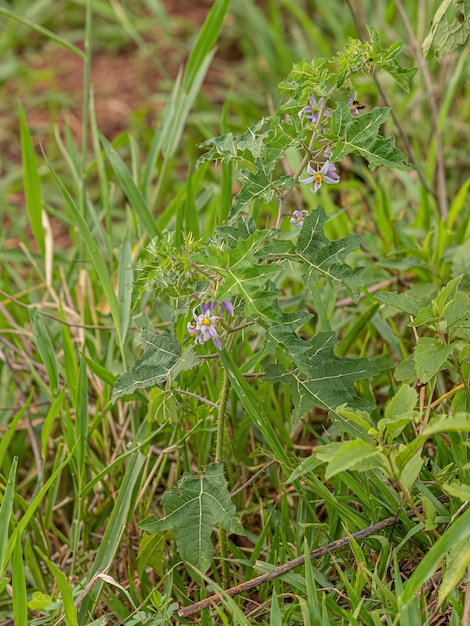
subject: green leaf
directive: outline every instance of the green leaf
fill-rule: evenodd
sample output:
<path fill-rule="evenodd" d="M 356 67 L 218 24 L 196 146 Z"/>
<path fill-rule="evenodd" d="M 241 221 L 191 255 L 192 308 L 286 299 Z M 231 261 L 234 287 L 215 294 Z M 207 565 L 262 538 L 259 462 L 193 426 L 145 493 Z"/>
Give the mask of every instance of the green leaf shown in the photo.
<path fill-rule="evenodd" d="M 371 378 L 376 372 L 376 366 L 366 359 L 354 359 L 340 358 L 335 355 L 333 350 L 338 340 L 334 333 L 320 333 L 308 342 L 303 342 L 308 349 L 290 354 L 298 367 L 287 372 L 281 365 L 270 365 L 266 371 L 267 380 L 272 383 L 283 382 L 290 385 L 294 404 L 293 418 L 297 419 L 316 406 L 330 412 L 340 428 L 358 435 L 358 427 L 353 423 L 343 418 L 336 410 L 340 405 L 347 404 L 351 407 L 364 408 L 364 404 L 355 395 L 352 387 L 353 383 L 359 380 Z M 363 438 L 364 434 L 361 428 L 359 436 Z"/>
<path fill-rule="evenodd" d="M 414 358 L 417 375 L 421 382 L 426 383 L 438 372 L 442 369 L 447 359 L 454 349 L 455 345 L 444 345 L 440 343 L 438 339 L 429 337 L 420 337 L 415 347 L 414 354 Z"/>
<path fill-rule="evenodd" d="M 133 283 L 133 272 L 131 248 L 129 234 L 127 233 L 122 245 L 119 267 L 118 297 L 121 319 L 121 325 L 120 330 L 123 343 L 126 337 L 130 321 Z"/>
<path fill-rule="evenodd" d="M 433 54 L 438 57 L 452 51 L 465 44 L 470 34 L 470 0 L 443 0 L 436 12 L 432 21 L 431 28 L 422 45 L 423 52 L 426 57 L 430 56 L 431 49 L 433 49 Z"/>
<path fill-rule="evenodd" d="M 141 539 L 137 559 L 137 564 L 139 576 L 141 578 L 146 567 L 152 567 L 159 577 L 163 577 L 164 573 L 163 566 L 163 551 L 166 541 L 166 537 L 165 533 L 157 534 L 144 534 Z"/>
<path fill-rule="evenodd" d="M 108 159 L 112 167 L 120 185 L 127 197 L 132 208 L 137 215 L 148 236 L 153 237 L 161 235 L 157 226 L 155 218 L 150 212 L 145 199 L 133 179 L 131 174 L 117 152 L 104 136 L 101 136 L 101 141 Z"/>
<path fill-rule="evenodd" d="M 271 239 L 270 243 L 260 250 L 257 256 L 276 265 L 282 259 L 301 264 L 302 272 L 306 286 L 320 277 L 324 278 L 335 287 L 344 285 L 353 296 L 357 295 L 359 287 L 362 285 L 361 276 L 364 268 L 352 268 L 347 265 L 346 260 L 347 256 L 359 246 L 360 237 L 353 235 L 331 242 L 324 234 L 324 229 L 327 218 L 324 208 L 320 206 L 305 219 L 296 244 L 289 241 Z"/>
<path fill-rule="evenodd" d="M 58 370 L 58 365 L 52 342 L 42 315 L 36 307 L 30 308 L 30 318 L 32 327 L 39 353 L 46 369 L 52 394 L 55 396 L 58 390 L 59 377 Z"/>
<path fill-rule="evenodd" d="M 411 296 L 405 293 L 387 292 L 377 292 L 373 297 L 380 302 L 389 305 L 391 305 L 410 315 L 416 316 L 423 307 L 423 303 Z"/>
<path fill-rule="evenodd" d="M 395 147 L 395 137 L 384 138 L 379 134 L 380 126 L 387 120 L 390 108 L 386 107 L 376 107 L 372 112 L 356 117 L 352 116 L 347 104 L 339 103 L 337 109 L 333 112 L 332 119 L 331 132 L 337 139 L 336 144 L 332 152 L 332 161 L 338 161 L 348 154 L 353 153 L 363 157 L 369 163 L 369 168 L 373 171 L 377 166 L 381 165 L 390 169 L 408 170 L 412 167 L 408 164 L 406 156 Z"/>
<path fill-rule="evenodd" d="M 238 178 L 242 185 L 242 189 L 233 200 L 232 208 L 228 218 L 233 218 L 243 211 L 249 212 L 251 206 L 255 200 L 260 199 L 265 203 L 269 203 L 273 198 L 276 190 L 286 191 L 297 185 L 296 181 L 289 175 L 282 176 L 278 179 L 272 180 L 270 174 L 270 168 L 267 168 L 265 161 L 261 159 L 257 159 L 255 163 L 255 171 L 244 169 L 239 172 Z"/>
<path fill-rule="evenodd" d="M 263 118 L 243 134 L 239 135 L 228 134 L 212 138 L 199 145 L 200 148 L 210 148 L 207 152 L 200 157 L 196 163 L 196 167 L 207 161 L 220 160 L 224 163 L 239 160 L 248 160 L 252 162 L 256 159 L 262 156 L 264 148 L 264 142 L 271 132 L 270 124 L 269 123 L 271 118 Z"/>
<path fill-rule="evenodd" d="M 42 212 L 43 206 L 41 186 L 41 182 L 38 171 L 36 155 L 23 108 L 20 103 L 19 107 L 21 151 L 22 155 L 23 173 L 24 189 L 26 202 L 26 206 L 32 231 L 41 252 L 44 256 L 45 250 L 45 241 L 44 230 L 42 222 Z"/>
<path fill-rule="evenodd" d="M 135 488 L 146 459 L 144 455 L 136 451 L 129 459 L 127 467 L 119 489 L 119 493 L 109 519 L 98 550 L 96 554 L 91 567 L 87 573 L 87 584 L 94 579 L 98 572 L 109 567 L 115 558 L 131 509 L 131 504 Z M 97 602 L 103 585 L 102 580 L 98 580 L 85 597 L 79 611 L 78 624 L 87 624 Z"/>
<path fill-rule="evenodd" d="M 15 493 L 15 480 L 18 461 L 18 457 L 14 457 L 10 470 L 5 490 L 3 496 L 0 508 L 0 582 L 1 582 L 6 570 L 8 562 L 7 548 L 8 544 L 8 537 Z"/>
<path fill-rule="evenodd" d="M 196 40 L 189 56 L 182 84 L 184 90 L 189 91 L 196 79 L 199 71 L 203 65 L 205 60 L 215 45 L 223 24 L 224 18 L 227 12 L 231 0 L 216 0 L 213 4 L 205 20 L 203 25 L 200 29 Z"/>
<path fill-rule="evenodd" d="M 86 59 L 86 53 L 55 33 L 30 20 L 23 16 L 15 13 L 4 7 L 0 7 L 0 14 L 4 15 L 28 27 L 73 53 L 82 59 Z"/>
<path fill-rule="evenodd" d="M 455 299 L 459 285 L 462 279 L 461 275 L 452 279 L 441 289 L 436 297 L 432 301 L 432 309 L 435 316 L 439 317 L 443 316 L 449 306 Z"/>
<path fill-rule="evenodd" d="M 147 410 L 150 421 L 156 421 L 160 423 L 176 423 L 178 416 L 178 405 L 173 395 L 158 387 L 154 387 L 149 393 L 150 399 Z"/>
<path fill-rule="evenodd" d="M 235 507 L 231 501 L 221 463 L 216 463 L 208 466 L 205 472 L 198 474 L 185 472 L 177 485 L 163 495 L 162 503 L 166 511 L 165 517 L 160 519 L 153 515 L 139 523 L 139 528 L 148 532 L 159 532 L 173 529 L 179 552 L 183 560 L 205 573 L 211 564 L 213 549 L 211 536 L 214 525 L 220 525 L 229 533 L 245 534 L 240 522 Z"/>
<path fill-rule="evenodd" d="M 433 574 L 449 550 L 456 546 L 458 543 L 466 541 L 469 546 L 470 532 L 470 507 L 463 514 L 452 523 L 422 559 L 406 583 L 403 594 L 399 595 L 399 600 L 400 612 L 411 601 L 422 586 Z"/>
<path fill-rule="evenodd" d="M 101 286 L 110 308 L 112 317 L 120 345 L 121 344 L 120 327 L 121 329 L 120 312 L 118 303 L 110 273 L 91 231 L 88 225 L 62 181 L 49 163 L 49 168 L 72 214 L 75 223 L 79 230 L 97 274 L 100 280 Z"/>
<path fill-rule="evenodd" d="M 454 545 L 447 555 L 446 562 L 446 566 L 443 570 L 442 584 L 439 586 L 438 601 L 441 605 L 447 597 L 459 584 L 463 578 L 466 570 L 470 562 L 470 542 L 466 538 Z"/>
<path fill-rule="evenodd" d="M 442 488 L 444 492 L 453 497 L 459 498 L 461 500 L 465 502 L 470 500 L 470 484 L 461 483 L 457 481 L 447 482 L 443 484 Z"/>
<path fill-rule="evenodd" d="M 51 597 L 47 594 L 41 592 L 35 591 L 32 595 L 32 599 L 26 604 L 31 610 L 40 611 L 44 611 L 50 606 L 54 604 L 54 602 Z"/>
<path fill-rule="evenodd" d="M 334 448 L 332 455 L 327 454 L 327 460 L 328 464 L 325 474 L 327 480 L 339 473 L 347 470 L 358 471 L 366 471 L 374 467 L 382 467 L 384 464 L 383 456 L 376 446 L 361 440 L 355 440 L 340 444 L 340 446 Z M 316 450 L 316 456 L 321 459 L 325 459 L 324 455 L 326 446 L 318 446 Z"/>
<path fill-rule="evenodd" d="M 403 385 L 388 403 L 385 408 L 384 414 L 384 418 L 378 422 L 378 429 L 380 433 L 386 432 L 388 438 L 395 439 L 409 423 L 419 417 L 419 413 L 415 410 L 418 399 L 418 395 L 415 388 Z"/>
<path fill-rule="evenodd" d="M 144 354 L 132 365 L 130 369 L 118 378 L 115 382 L 111 397 L 112 403 L 124 395 L 128 395 L 137 389 L 144 389 L 166 381 L 170 375 L 171 371 L 175 366 L 181 357 L 181 348 L 176 338 L 167 332 L 156 334 L 151 328 L 147 327 L 142 330 L 141 340 L 145 348 Z"/>
<path fill-rule="evenodd" d="M 42 559 L 51 573 L 60 590 L 61 595 L 64 608 L 65 626 L 78 626 L 77 617 L 77 610 L 74 601 L 72 589 L 64 573 L 58 568 L 56 564 L 52 561 L 36 547 L 36 549 L 41 556 Z"/>

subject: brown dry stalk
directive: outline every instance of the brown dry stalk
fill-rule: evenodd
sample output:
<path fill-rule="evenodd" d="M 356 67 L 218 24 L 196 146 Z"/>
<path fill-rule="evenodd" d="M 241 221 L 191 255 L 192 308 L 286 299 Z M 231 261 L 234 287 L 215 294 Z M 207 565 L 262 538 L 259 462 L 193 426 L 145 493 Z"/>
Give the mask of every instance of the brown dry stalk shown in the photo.
<path fill-rule="evenodd" d="M 302 555 L 266 573 L 256 577 L 250 580 L 223 591 L 218 592 L 207 598 L 188 606 L 179 609 L 177 614 L 181 617 L 186 617 L 220 602 L 226 596 L 232 597 L 250 590 L 260 585 L 265 582 L 283 575 L 295 568 L 304 564 L 306 555 Z M 398 516 L 392 516 L 380 522 L 375 523 L 347 537 L 342 538 L 331 543 L 325 546 L 312 551 L 309 555 L 310 560 L 321 557 L 325 555 L 348 545 L 351 537 L 355 540 L 359 540 L 393 525 L 399 521 Z M 416 512 L 412 509 L 404 513 L 409 518 L 415 516 Z"/>

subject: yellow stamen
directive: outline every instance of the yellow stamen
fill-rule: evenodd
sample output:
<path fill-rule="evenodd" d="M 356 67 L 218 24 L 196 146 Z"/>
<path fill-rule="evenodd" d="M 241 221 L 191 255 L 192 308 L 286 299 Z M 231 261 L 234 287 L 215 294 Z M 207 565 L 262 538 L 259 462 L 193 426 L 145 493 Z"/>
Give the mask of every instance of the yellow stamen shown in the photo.
<path fill-rule="evenodd" d="M 211 324 L 210 318 L 206 317 L 202 320 L 202 325 L 206 326 L 210 326 Z"/>
<path fill-rule="evenodd" d="M 314 181 L 317 185 L 321 185 L 322 183 L 322 179 L 323 177 L 321 173 L 316 173 L 314 176 Z"/>

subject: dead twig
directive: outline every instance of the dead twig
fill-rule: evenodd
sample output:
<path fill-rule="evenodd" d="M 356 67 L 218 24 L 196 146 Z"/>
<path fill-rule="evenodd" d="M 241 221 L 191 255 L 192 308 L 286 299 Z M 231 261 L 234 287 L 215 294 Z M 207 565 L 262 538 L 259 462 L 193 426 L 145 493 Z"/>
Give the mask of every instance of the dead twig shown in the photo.
<path fill-rule="evenodd" d="M 302 555 L 270 571 L 238 585 L 210 596 L 189 606 L 180 608 L 177 614 L 181 617 L 186 617 L 220 602 L 226 596 L 232 597 L 250 590 L 270 580 L 281 576 L 305 563 L 305 555 Z M 365 538 L 394 524 L 400 520 L 397 516 L 393 516 L 371 525 L 351 535 L 352 539 L 359 540 Z M 312 551 L 309 555 L 310 560 L 316 559 L 350 544 L 350 537 L 344 537 L 325 546 Z M 415 517 L 416 513 L 413 509 L 404 513 L 408 518 Z"/>

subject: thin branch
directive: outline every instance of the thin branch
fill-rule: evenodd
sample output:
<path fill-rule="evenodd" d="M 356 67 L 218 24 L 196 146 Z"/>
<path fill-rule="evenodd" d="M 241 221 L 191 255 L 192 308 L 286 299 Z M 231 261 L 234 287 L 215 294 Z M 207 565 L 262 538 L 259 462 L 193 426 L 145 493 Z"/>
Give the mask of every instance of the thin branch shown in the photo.
<path fill-rule="evenodd" d="M 441 217 L 444 219 L 448 216 L 448 206 L 445 167 L 439 122 L 439 112 L 436 100 L 430 72 L 426 61 L 419 45 L 416 39 L 407 14 L 401 0 L 394 0 L 407 31 L 410 42 L 416 61 L 423 76 L 427 92 L 433 130 L 436 143 L 436 159 L 437 181 L 437 200 Z"/>
<path fill-rule="evenodd" d="M 205 599 L 188 606 L 179 609 L 178 614 L 181 617 L 186 617 L 220 602 L 226 596 L 232 597 L 248 591 L 268 581 L 283 575 L 305 563 L 305 555 L 302 555 L 266 573 L 240 584 L 219 593 L 214 594 Z M 392 516 L 380 522 L 371 525 L 355 533 L 350 536 L 339 539 L 321 548 L 312 551 L 309 556 L 310 560 L 316 559 L 349 545 L 351 537 L 355 540 L 360 540 L 391 526 L 399 521 L 398 516 Z M 413 509 L 404 513 L 408 518 L 415 517 L 416 513 Z"/>

